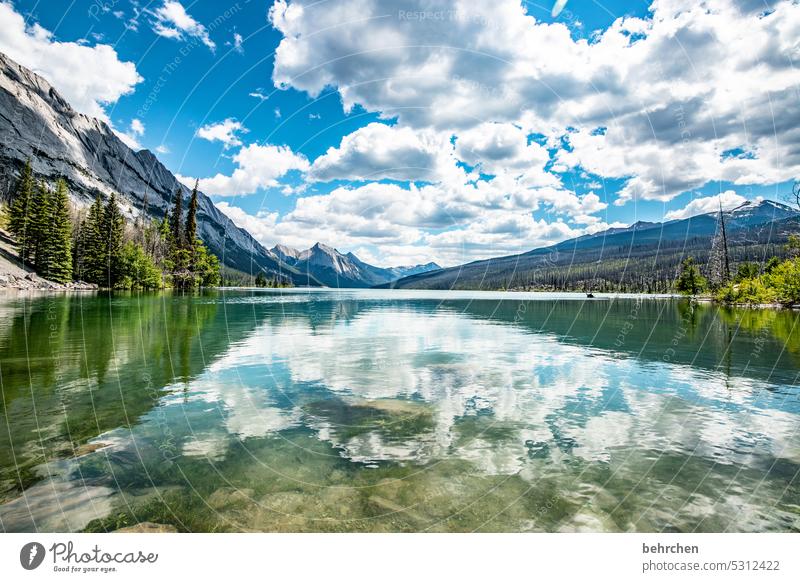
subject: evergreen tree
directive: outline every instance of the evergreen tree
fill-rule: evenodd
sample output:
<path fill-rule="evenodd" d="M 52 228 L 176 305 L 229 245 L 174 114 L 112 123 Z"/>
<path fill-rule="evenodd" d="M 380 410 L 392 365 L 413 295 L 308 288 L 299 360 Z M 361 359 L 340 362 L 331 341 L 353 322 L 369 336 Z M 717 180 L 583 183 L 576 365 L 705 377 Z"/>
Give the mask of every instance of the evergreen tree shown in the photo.
<path fill-rule="evenodd" d="M 267 281 L 265 276 L 263 272 L 259 272 L 256 277 L 255 280 L 255 286 L 260 288 L 262 287 L 266 287 L 267 285 Z"/>
<path fill-rule="evenodd" d="M 190 202 L 187 214 L 185 233 L 184 234 L 186 246 L 190 254 L 190 269 L 194 262 L 194 253 L 196 245 L 196 235 L 197 226 L 196 221 L 198 186 L 197 180 L 192 191 Z"/>
<path fill-rule="evenodd" d="M 128 289 L 159 289 L 162 285 L 162 276 L 160 271 L 149 256 L 145 252 L 140 245 L 134 242 L 129 242 L 122 248 L 121 261 L 121 272 L 117 283 L 117 287 Z"/>
<path fill-rule="evenodd" d="M 58 179 L 55 191 L 51 194 L 49 203 L 50 209 L 50 223 L 42 242 L 43 254 L 46 258 L 45 264 L 41 268 L 40 272 L 43 277 L 62 284 L 71 281 L 72 275 L 71 233 L 72 229 L 69 200 L 66 182 L 62 179 Z"/>
<path fill-rule="evenodd" d="M 112 288 L 116 286 L 122 275 L 122 256 L 124 225 L 124 219 L 115 198 L 113 192 L 104 208 L 101 231 L 103 242 L 102 250 L 105 261 L 104 285 Z"/>
<path fill-rule="evenodd" d="M 46 241 L 51 223 L 50 193 L 45 184 L 41 181 L 35 189 L 34 195 L 31 204 L 29 231 L 30 257 L 32 263 L 37 272 L 45 272 L 48 268 L 48 262 Z"/>
<path fill-rule="evenodd" d="M 80 229 L 81 235 L 80 241 L 81 253 L 81 272 L 79 276 L 85 281 L 101 285 L 106 284 L 106 266 L 108 262 L 102 228 L 103 228 L 104 210 L 102 196 L 98 193 Z"/>
<path fill-rule="evenodd" d="M 182 215 L 183 209 L 182 190 L 180 187 L 175 196 L 175 200 L 171 218 L 172 242 L 174 249 L 179 249 L 184 247 L 184 236 L 182 228 Z"/>
<path fill-rule="evenodd" d="M 72 256 L 73 278 L 75 280 L 85 281 L 83 257 L 84 253 L 83 244 L 84 235 L 83 232 L 86 222 L 85 217 L 77 216 L 73 224 L 71 246 Z"/>
<path fill-rule="evenodd" d="M 20 258 L 25 263 L 30 262 L 30 214 L 35 187 L 30 160 L 27 160 L 17 183 L 9 211 L 9 220 L 8 225 L 10 233 L 16 238 Z"/>
<path fill-rule="evenodd" d="M 696 295 L 704 291 L 707 287 L 707 281 L 701 274 L 692 257 L 688 257 L 683 261 L 681 271 L 675 286 L 677 291 L 685 294 Z"/>

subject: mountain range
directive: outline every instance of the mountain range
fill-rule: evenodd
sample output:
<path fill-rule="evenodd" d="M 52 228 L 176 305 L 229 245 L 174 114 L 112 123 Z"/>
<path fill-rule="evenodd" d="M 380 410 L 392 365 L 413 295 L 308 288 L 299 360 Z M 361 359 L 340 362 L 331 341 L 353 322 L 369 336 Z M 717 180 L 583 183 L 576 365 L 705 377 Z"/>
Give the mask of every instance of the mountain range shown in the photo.
<path fill-rule="evenodd" d="M 108 125 L 102 121 L 76 112 L 48 81 L 0 53 L 0 194 L 7 199 L 26 160 L 30 160 L 35 176 L 51 183 L 61 177 L 67 181 L 73 203 L 80 207 L 89 205 L 98 192 L 105 195 L 115 192 L 126 219 L 131 222 L 143 213 L 153 218 L 162 218 L 170 210 L 174 195 L 180 190 L 186 200 L 191 192 L 148 150 L 135 151 L 126 146 Z M 301 273 L 281 261 L 261 245 L 245 230 L 237 226 L 201 192 L 198 198 L 198 235 L 226 266 L 252 275 L 261 270 L 269 276 L 300 285 L 322 285 L 307 273 Z"/>
<path fill-rule="evenodd" d="M 638 222 L 626 228 L 613 228 L 594 234 L 586 235 L 520 254 L 482 260 L 433 272 L 413 275 L 382 286 L 406 289 L 552 289 L 556 290 L 579 289 L 607 291 L 668 291 L 682 260 L 692 255 L 703 269 L 710 260 L 712 244 L 720 226 L 719 213 L 707 213 L 684 219 L 662 222 Z M 768 200 L 744 203 L 738 207 L 723 213 L 729 247 L 729 255 L 733 268 L 743 261 L 763 261 L 772 256 L 783 256 L 788 235 L 800 233 L 800 213 L 786 205 Z"/>
<path fill-rule="evenodd" d="M 332 287 L 364 288 L 382 285 L 408 276 L 437 270 L 441 268 L 437 263 L 389 268 L 376 267 L 362 261 L 352 253 L 342 254 L 337 249 L 318 243 L 308 249 L 303 251 L 282 245 L 277 245 L 270 250 L 275 256 L 301 273 L 308 274 L 326 286 Z"/>

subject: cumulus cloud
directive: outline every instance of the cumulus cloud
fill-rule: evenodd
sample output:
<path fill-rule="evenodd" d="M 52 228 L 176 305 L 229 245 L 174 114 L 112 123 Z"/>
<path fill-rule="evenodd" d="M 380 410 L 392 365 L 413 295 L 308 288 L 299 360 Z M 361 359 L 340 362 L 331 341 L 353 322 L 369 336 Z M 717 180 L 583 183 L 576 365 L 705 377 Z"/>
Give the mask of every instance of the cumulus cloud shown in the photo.
<path fill-rule="evenodd" d="M 211 50 L 215 51 L 216 45 L 211 39 L 205 26 L 193 18 L 186 10 L 180 2 L 166 0 L 162 5 L 152 12 L 153 19 L 152 24 L 153 30 L 158 36 L 179 40 L 183 40 L 187 37 L 195 38 Z"/>
<path fill-rule="evenodd" d="M 225 201 L 215 202 L 216 207 L 226 215 L 238 226 L 246 230 L 259 242 L 263 245 L 268 248 L 276 244 L 274 230 L 278 215 L 276 212 L 260 211 L 255 215 L 251 215 L 242 209 L 232 205 Z"/>
<path fill-rule="evenodd" d="M 342 179 L 362 181 L 387 179 L 403 181 L 437 181 L 448 173 L 456 171 L 455 160 L 450 152 L 451 148 L 448 137 L 429 132 L 418 132 L 411 129 L 394 127 L 381 123 L 370 123 L 343 138 L 339 146 L 330 148 L 326 153 L 315 160 L 309 172 L 309 179 L 317 181 L 328 181 Z"/>
<path fill-rule="evenodd" d="M 197 130 L 196 135 L 201 138 L 210 141 L 218 141 L 224 144 L 225 148 L 241 146 L 242 142 L 238 134 L 248 132 L 241 123 L 232 118 L 227 118 L 222 122 L 206 125 L 201 127 Z"/>
<path fill-rule="evenodd" d="M 26 25 L 24 17 L 16 11 L 10 2 L 0 2 L 0 50 L 21 65 L 41 75 L 54 85 L 69 103 L 80 112 L 107 122 L 110 121 L 104 108 L 117 102 L 122 96 L 132 93 L 136 85 L 144 79 L 137 73 L 134 63 L 121 61 L 114 48 L 104 44 L 90 46 L 73 42 L 56 41 L 51 32 L 36 23 Z"/>
<path fill-rule="evenodd" d="M 526 250 L 610 227 L 590 214 L 606 207 L 594 193 L 580 197 L 573 193 L 553 188 L 522 191 L 514 195 L 508 195 L 502 184 L 480 181 L 475 184 L 452 188 L 444 184 L 428 184 L 421 186 L 371 182 L 358 186 L 339 187 L 328 193 L 298 197 L 294 209 L 277 219 L 273 214 L 246 215 L 238 208 L 228 214 L 237 213 L 238 223 L 256 232 L 265 233 L 264 240 L 271 245 L 278 242 L 303 249 L 318 241 L 335 246 L 341 250 L 372 249 L 377 264 L 390 265 L 433 260 L 446 265 Z M 540 207 L 557 216 L 553 219 L 534 218 L 532 210 Z"/>
<path fill-rule="evenodd" d="M 668 212 L 665 216 L 665 220 L 683 219 L 698 215 L 716 212 L 718 212 L 721 206 L 723 210 L 729 210 L 737 207 L 747 201 L 747 198 L 738 194 L 734 190 L 729 190 L 714 196 L 696 198 L 691 201 L 683 208 Z M 759 197 L 757 201 L 762 200 Z"/>
<path fill-rule="evenodd" d="M 595 175 L 627 181 L 616 203 L 638 200 L 666 200 L 717 179 L 744 185 L 782 182 L 800 173 L 800 104 L 796 96 L 800 73 L 793 65 L 800 56 L 800 11 L 792 0 L 774 2 L 770 11 L 732 0 L 703 0 L 690 4 L 677 0 L 654 0 L 649 18 L 622 17 L 591 40 L 573 38 L 566 24 L 537 22 L 518 0 L 478 3 L 466 1 L 409 0 L 400 10 L 392 0 L 342 0 L 333 11 L 312 0 L 277 0 L 270 11 L 270 19 L 283 38 L 276 52 L 273 79 L 277 87 L 292 87 L 317 97 L 327 86 L 338 90 L 346 111 L 358 104 L 387 118 L 396 118 L 402 127 L 429 128 L 456 133 L 489 123 L 512 124 L 524 132 L 544 135 L 550 144 L 565 143 L 557 155 L 558 168 L 590 171 Z M 464 17 L 419 19 L 412 15 L 438 11 Z M 488 141 L 484 154 L 511 153 Z M 745 149 L 751 155 L 735 157 L 723 155 L 733 149 Z"/>
<path fill-rule="evenodd" d="M 233 161 L 237 167 L 230 176 L 220 173 L 212 177 L 200 179 L 200 189 L 207 194 L 222 196 L 235 196 L 251 194 L 260 189 L 277 186 L 278 180 L 292 170 L 306 171 L 309 166 L 308 160 L 300 154 L 296 154 L 288 146 L 265 145 L 251 144 L 240 149 L 233 157 Z M 184 178 L 192 182 L 192 178 Z"/>
<path fill-rule="evenodd" d="M 800 57 L 800 10 L 789 0 L 774 2 L 771 12 L 755 8 L 759 2 L 654 0 L 646 18 L 621 17 L 590 40 L 574 36 L 565 24 L 536 21 L 518 0 L 477 3 L 464 0 L 410 0 L 401 7 L 390 0 L 341 0 L 334 11 L 313 0 L 276 0 L 268 15 L 283 37 L 274 57 L 273 82 L 280 88 L 293 88 L 315 97 L 331 87 L 339 93 L 345 112 L 359 105 L 382 118 L 347 135 L 312 163 L 288 149 L 268 145 L 243 147 L 234 159 L 238 167 L 231 176 L 218 175 L 202 184 L 214 194 L 243 194 L 274 185 L 295 193 L 280 180 L 290 170 L 304 171 L 307 182 L 351 181 L 328 193 L 299 197 L 290 213 L 238 217 L 271 234 L 274 240 L 302 248 L 318 240 L 349 250 L 364 249 L 377 257 L 398 256 L 398 248 L 448 264 L 525 250 L 613 227 L 603 216 L 610 203 L 622 205 L 641 200 L 666 201 L 716 180 L 742 185 L 779 183 L 800 174 L 800 102 L 795 98 L 800 76 L 792 64 Z M 729 191 L 720 196 L 698 199 L 666 216 L 676 218 L 739 204 L 745 197 Z M 598 183 L 582 196 L 563 183 L 574 175 Z M 419 19 L 414 14 L 438 12 L 449 17 Z M 599 193 L 603 179 L 622 187 Z"/>
<path fill-rule="evenodd" d="M 512 124 L 484 122 L 475 127 L 458 133 L 455 153 L 459 160 L 479 168 L 484 174 L 510 174 L 523 178 L 526 185 L 554 185 L 558 180 L 552 175 L 545 171 L 545 166 L 550 160 L 550 155 L 546 148 L 530 140 L 523 129 Z"/>

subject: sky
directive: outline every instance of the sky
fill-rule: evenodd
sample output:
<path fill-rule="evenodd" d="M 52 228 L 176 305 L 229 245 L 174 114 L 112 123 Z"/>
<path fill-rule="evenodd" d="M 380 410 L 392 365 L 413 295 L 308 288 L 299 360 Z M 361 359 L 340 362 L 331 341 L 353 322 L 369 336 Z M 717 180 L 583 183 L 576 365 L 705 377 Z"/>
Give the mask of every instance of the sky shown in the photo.
<path fill-rule="evenodd" d="M 182 182 L 192 185 L 196 179 L 219 208 L 268 247 L 278 243 L 304 249 L 319 241 L 383 267 L 435 261 L 444 266 L 524 251 L 634 222 L 681 218 L 762 198 L 781 200 L 800 173 L 800 11 L 798 0 L 517 1 L 513 0 L 91 0 L 0 0 L 0 50 L 48 79 L 78 111 L 105 120 L 130 147 L 151 149 Z"/>

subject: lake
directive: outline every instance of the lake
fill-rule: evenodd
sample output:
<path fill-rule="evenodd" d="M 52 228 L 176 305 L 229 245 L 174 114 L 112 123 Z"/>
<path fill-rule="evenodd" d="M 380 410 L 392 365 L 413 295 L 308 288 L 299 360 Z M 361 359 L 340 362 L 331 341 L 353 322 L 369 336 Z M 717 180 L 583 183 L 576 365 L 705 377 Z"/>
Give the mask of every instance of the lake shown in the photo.
<path fill-rule="evenodd" d="M 800 530 L 800 312 L 734 309 L 680 299 L 518 293 L 295 290 L 217 290 L 194 295 L 151 294 L 0 295 L 0 527 L 5 531 L 109 531 L 145 521 L 173 525 L 180 531 L 536 531 L 751 532 Z"/>

